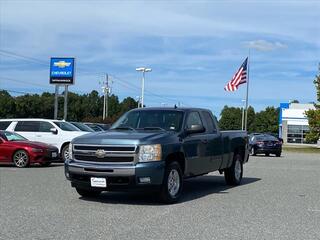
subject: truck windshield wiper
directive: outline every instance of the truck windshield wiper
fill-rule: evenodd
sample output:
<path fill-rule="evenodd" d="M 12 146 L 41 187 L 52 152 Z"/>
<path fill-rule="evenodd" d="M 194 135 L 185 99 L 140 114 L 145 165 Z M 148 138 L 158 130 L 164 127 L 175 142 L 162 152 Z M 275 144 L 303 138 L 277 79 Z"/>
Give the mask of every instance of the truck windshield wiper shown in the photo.
<path fill-rule="evenodd" d="M 135 131 L 135 129 L 129 126 L 119 126 L 111 129 L 116 130 L 130 130 Z"/>
<path fill-rule="evenodd" d="M 160 127 L 144 127 L 143 130 L 159 130 L 166 131 L 166 130 Z"/>

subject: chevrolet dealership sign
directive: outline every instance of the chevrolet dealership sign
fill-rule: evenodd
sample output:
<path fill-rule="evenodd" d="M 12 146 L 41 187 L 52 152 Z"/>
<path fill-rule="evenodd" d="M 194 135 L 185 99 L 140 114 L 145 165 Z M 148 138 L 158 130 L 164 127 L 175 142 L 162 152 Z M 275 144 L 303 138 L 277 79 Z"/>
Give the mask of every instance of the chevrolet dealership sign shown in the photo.
<path fill-rule="evenodd" d="M 60 84 L 65 85 L 74 84 L 74 67 L 75 59 L 73 58 L 51 58 L 50 65 L 50 84 Z"/>

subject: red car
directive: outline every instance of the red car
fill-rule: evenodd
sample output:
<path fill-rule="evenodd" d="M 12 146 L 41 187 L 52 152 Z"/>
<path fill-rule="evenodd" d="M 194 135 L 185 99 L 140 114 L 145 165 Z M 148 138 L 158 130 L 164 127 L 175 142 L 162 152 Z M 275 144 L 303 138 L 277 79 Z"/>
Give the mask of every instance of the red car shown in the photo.
<path fill-rule="evenodd" d="M 15 166 L 21 168 L 29 166 L 30 164 L 37 163 L 43 166 L 49 166 L 52 161 L 58 161 L 58 148 L 44 143 L 28 141 L 27 139 L 18 134 L 12 132 L 4 131 L 0 131 L 0 163 L 14 163 Z"/>

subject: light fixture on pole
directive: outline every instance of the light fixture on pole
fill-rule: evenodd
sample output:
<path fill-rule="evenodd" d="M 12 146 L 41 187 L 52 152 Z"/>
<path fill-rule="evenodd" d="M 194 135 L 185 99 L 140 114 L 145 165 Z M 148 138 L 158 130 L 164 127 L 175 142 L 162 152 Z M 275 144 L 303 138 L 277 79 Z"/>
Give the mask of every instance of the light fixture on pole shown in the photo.
<path fill-rule="evenodd" d="M 151 68 L 141 67 L 137 68 L 136 67 L 136 71 L 139 71 L 143 73 L 142 79 L 142 83 L 141 98 L 141 108 L 145 107 L 144 106 L 144 90 L 145 74 L 147 72 L 151 72 L 152 70 Z"/>

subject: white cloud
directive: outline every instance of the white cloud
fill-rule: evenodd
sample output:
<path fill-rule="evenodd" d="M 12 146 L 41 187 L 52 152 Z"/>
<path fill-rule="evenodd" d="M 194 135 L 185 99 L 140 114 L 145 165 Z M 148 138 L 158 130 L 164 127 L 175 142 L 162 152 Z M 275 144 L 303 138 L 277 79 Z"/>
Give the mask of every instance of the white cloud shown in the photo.
<path fill-rule="evenodd" d="M 244 45 L 249 48 L 254 49 L 261 51 L 274 51 L 272 50 L 287 48 L 287 45 L 284 44 L 280 42 L 274 42 L 263 40 L 252 40 L 254 41 L 250 41 L 244 42 Z"/>

